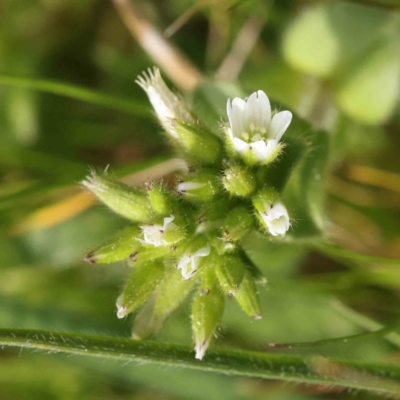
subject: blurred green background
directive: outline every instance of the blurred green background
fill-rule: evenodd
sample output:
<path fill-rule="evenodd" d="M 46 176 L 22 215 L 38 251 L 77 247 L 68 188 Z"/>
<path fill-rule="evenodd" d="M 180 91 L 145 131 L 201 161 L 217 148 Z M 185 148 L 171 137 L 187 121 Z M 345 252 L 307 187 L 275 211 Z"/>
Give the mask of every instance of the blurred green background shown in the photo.
<path fill-rule="evenodd" d="M 115 318 L 115 301 L 128 270 L 122 265 L 95 267 L 81 261 L 87 253 L 122 226 L 125 222 L 94 202 L 78 185 L 91 166 L 103 169 L 107 167 L 131 183 L 159 174 L 160 164 L 171 156 L 145 95 L 134 81 L 140 72 L 156 63 L 178 89 L 184 91 L 197 112 L 208 115 L 212 125 L 225 118 L 225 102 L 238 86 L 245 95 L 262 88 L 279 108 L 292 110 L 306 122 L 300 134 L 306 136 L 309 131 L 326 131 L 330 141 L 330 153 L 326 153 L 327 170 L 315 171 L 319 188 L 324 188 L 323 232 L 318 237 L 302 237 L 289 244 L 273 243 L 259 237 L 250 237 L 246 245 L 251 256 L 269 280 L 264 288 L 260 288 L 264 315 L 262 321 L 250 322 L 233 302 L 229 302 L 216 346 L 266 351 L 271 343 L 315 341 L 360 333 L 386 325 L 400 325 L 400 14 L 398 0 L 355 1 L 353 2 L 283 0 L 6 0 L 0 3 L 0 326 L 3 328 L 39 328 L 130 337 L 131 321 Z M 331 388 L 227 376 L 154 366 L 5 349 L 0 354 L 0 399 L 309 399 L 374 398 L 374 394 L 351 393 Z M 378 335 L 348 342 L 279 349 L 287 353 L 302 352 L 360 360 L 400 363 L 399 338 L 388 342 Z M 191 345 L 189 303 L 168 320 L 157 340 Z M 151 28 L 159 31 L 165 46 L 175 46 L 180 52 L 154 60 L 158 52 L 159 40 L 149 44 L 145 34 Z M 188 80 L 170 65 L 190 63 Z M 174 163 L 161 164 L 161 169 L 173 173 Z M 310 151 L 319 154 L 318 145 Z"/>

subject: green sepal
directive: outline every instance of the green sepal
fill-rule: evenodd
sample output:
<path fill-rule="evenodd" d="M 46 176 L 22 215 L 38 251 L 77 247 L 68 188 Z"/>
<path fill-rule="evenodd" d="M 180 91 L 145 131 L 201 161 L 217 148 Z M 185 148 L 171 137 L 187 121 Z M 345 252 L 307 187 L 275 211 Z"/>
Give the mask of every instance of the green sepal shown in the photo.
<path fill-rule="evenodd" d="M 174 256 L 178 253 L 178 248 L 174 245 L 160 246 L 156 247 L 152 245 L 143 246 L 135 252 L 130 255 L 127 265 L 130 267 L 136 267 L 138 265 L 160 259 L 165 257 L 169 257 Z"/>
<path fill-rule="evenodd" d="M 185 228 L 177 225 L 175 228 L 165 231 L 163 237 L 164 242 L 168 245 L 175 244 L 180 242 L 187 237 L 187 232 Z"/>
<path fill-rule="evenodd" d="M 94 171 L 92 171 L 91 175 L 82 182 L 83 185 L 97 196 L 97 198 L 112 210 L 118 214 L 130 220 L 137 222 L 144 222 L 149 220 L 152 212 L 147 198 L 143 192 L 105 176 L 100 176 Z"/>
<path fill-rule="evenodd" d="M 192 317 L 191 315 L 193 336 L 195 344 L 196 358 L 201 360 L 203 357 L 208 347 L 213 335 L 217 328 L 222 318 L 224 309 L 224 297 L 217 284 L 207 284 L 207 290 L 202 286 L 195 296 L 192 306 Z"/>
<path fill-rule="evenodd" d="M 217 180 L 216 175 L 211 173 L 199 172 L 201 173 L 193 173 L 186 175 L 184 180 L 179 181 L 177 186 L 177 190 L 180 195 L 187 200 L 197 203 L 200 202 L 205 202 L 209 201 L 214 197 L 220 192 L 220 187 Z"/>
<path fill-rule="evenodd" d="M 164 320 L 162 317 L 155 315 L 154 309 L 155 303 L 155 295 L 152 295 L 147 301 L 137 314 L 135 317 L 131 333 L 131 338 L 135 340 L 141 340 L 146 338 L 158 332 L 161 328 Z"/>
<path fill-rule="evenodd" d="M 252 171 L 246 167 L 242 165 L 238 164 L 234 164 L 229 166 L 224 170 L 224 174 L 222 180 L 225 188 L 232 196 L 246 197 L 250 196 L 257 188 L 257 184 L 256 179 Z"/>
<path fill-rule="evenodd" d="M 259 298 L 258 291 L 254 278 L 249 270 L 245 270 L 243 279 L 237 292 L 235 298 L 238 303 L 245 313 L 249 315 L 252 318 L 257 320 L 262 318 L 261 309 Z"/>
<path fill-rule="evenodd" d="M 220 160 L 222 153 L 222 146 L 220 140 L 214 135 L 200 125 L 189 124 L 183 121 L 173 120 L 172 122 L 174 126 L 177 137 L 176 141 L 179 147 L 181 147 L 185 154 L 204 164 L 215 164 Z"/>
<path fill-rule="evenodd" d="M 240 206 L 242 207 L 237 207 L 229 211 L 225 219 L 223 224 L 224 228 L 223 237 L 224 241 L 237 241 L 247 234 L 251 232 L 254 226 L 254 221 L 253 217 L 249 211 L 246 207 Z"/>
<path fill-rule="evenodd" d="M 197 279 L 183 280 L 180 272 L 175 268 L 171 266 L 166 268 L 165 274 L 161 283 L 160 284 L 156 294 L 154 312 L 155 316 L 162 318 L 166 318 L 170 314 L 182 303 L 189 294 L 193 287 Z"/>
<path fill-rule="evenodd" d="M 266 207 L 275 204 L 279 201 L 280 197 L 278 193 L 272 188 L 264 188 L 258 192 L 253 196 L 252 201 L 254 208 L 260 213 L 262 213 L 266 211 Z"/>
<path fill-rule="evenodd" d="M 128 280 L 122 293 L 117 300 L 117 315 L 119 319 L 134 311 L 145 301 L 146 301 L 157 287 L 163 276 L 164 272 L 164 265 L 160 260 L 139 265 L 134 268 Z"/>
<path fill-rule="evenodd" d="M 165 216 L 174 213 L 178 206 L 178 200 L 175 193 L 169 189 L 163 184 L 154 182 L 147 185 L 148 190 L 148 194 L 151 206 L 156 213 Z"/>
<path fill-rule="evenodd" d="M 239 258 L 233 255 L 225 255 L 223 256 L 218 256 L 215 262 L 215 273 L 219 281 L 221 287 L 225 293 L 230 294 L 237 295 L 239 288 L 244 276 L 245 270 L 244 264 L 242 262 Z"/>
<path fill-rule="evenodd" d="M 115 234 L 112 238 L 96 249 L 90 252 L 85 258 L 86 261 L 92 264 L 107 264 L 126 260 L 133 253 L 137 251 L 141 246 L 137 239 L 142 231 L 138 226 L 135 225 L 129 226 Z"/>

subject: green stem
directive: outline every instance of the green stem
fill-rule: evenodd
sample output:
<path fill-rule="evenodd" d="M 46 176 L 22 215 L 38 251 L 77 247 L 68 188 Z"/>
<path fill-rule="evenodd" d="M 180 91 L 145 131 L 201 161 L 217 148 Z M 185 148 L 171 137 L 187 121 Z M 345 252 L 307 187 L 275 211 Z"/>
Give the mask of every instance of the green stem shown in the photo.
<path fill-rule="evenodd" d="M 153 363 L 235 375 L 309 383 L 335 385 L 351 388 L 369 390 L 384 393 L 400 393 L 400 366 L 379 364 L 370 364 L 350 361 L 329 359 L 319 356 L 306 356 L 262 353 L 234 350 L 220 350 L 208 352 L 203 361 L 195 360 L 193 350 L 185 346 L 149 341 L 136 341 L 126 338 L 106 337 L 91 335 L 72 334 L 35 330 L 20 330 L 0 329 L 0 345 L 38 349 L 50 351 L 135 361 Z"/>
<path fill-rule="evenodd" d="M 90 103 L 114 109 L 138 116 L 143 116 L 150 115 L 146 106 L 133 100 L 116 97 L 107 95 L 88 89 L 68 84 L 52 81 L 42 80 L 30 78 L 16 77 L 0 75 L 0 85 L 6 85 L 26 88 L 27 89 L 36 90 L 57 95 L 68 97 Z"/>

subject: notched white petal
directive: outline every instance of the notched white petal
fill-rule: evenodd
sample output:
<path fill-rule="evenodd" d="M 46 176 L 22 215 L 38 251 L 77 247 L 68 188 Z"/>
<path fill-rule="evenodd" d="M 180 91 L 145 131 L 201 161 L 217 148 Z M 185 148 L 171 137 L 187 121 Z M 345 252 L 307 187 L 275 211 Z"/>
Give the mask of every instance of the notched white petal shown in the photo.
<path fill-rule="evenodd" d="M 272 119 L 271 124 L 270 130 L 272 138 L 279 142 L 285 132 L 290 124 L 292 119 L 292 113 L 288 111 L 283 111 L 274 115 Z"/>

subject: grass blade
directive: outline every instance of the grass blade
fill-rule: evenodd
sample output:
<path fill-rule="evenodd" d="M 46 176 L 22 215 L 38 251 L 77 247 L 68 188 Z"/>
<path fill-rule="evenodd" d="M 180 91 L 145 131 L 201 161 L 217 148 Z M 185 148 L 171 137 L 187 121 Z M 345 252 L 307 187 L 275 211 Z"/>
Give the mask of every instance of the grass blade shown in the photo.
<path fill-rule="evenodd" d="M 120 97 L 116 97 L 100 93 L 89 89 L 60 82 L 29 78 L 0 75 L 0 85 L 4 85 L 20 87 L 28 89 L 35 90 L 71 98 L 120 111 L 137 116 L 150 116 L 149 110 L 148 106 L 130 99 L 125 99 Z"/>

